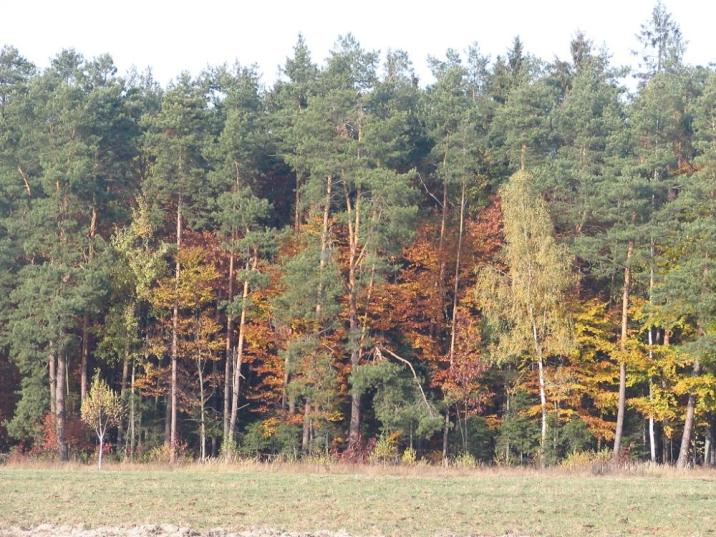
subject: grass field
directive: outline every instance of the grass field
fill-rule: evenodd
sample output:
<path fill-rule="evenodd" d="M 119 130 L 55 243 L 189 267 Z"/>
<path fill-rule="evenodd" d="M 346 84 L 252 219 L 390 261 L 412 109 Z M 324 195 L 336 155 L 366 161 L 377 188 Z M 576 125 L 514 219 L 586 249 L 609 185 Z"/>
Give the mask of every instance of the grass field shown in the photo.
<path fill-rule="evenodd" d="M 716 536 L 716 472 L 592 476 L 588 474 L 500 470 L 450 471 L 427 468 L 426 472 L 377 469 L 246 465 L 226 466 L 217 464 L 206 467 L 155 468 L 109 467 L 100 473 L 87 467 L 53 468 L 0 467 L 0 527 L 29 526 L 45 523 L 93 526 L 168 523 L 202 529 L 219 527 L 233 529 L 262 526 L 298 531 L 333 530 L 344 529 L 354 535 L 423 536 L 454 534 L 502 535 L 507 533 L 535 536 Z"/>

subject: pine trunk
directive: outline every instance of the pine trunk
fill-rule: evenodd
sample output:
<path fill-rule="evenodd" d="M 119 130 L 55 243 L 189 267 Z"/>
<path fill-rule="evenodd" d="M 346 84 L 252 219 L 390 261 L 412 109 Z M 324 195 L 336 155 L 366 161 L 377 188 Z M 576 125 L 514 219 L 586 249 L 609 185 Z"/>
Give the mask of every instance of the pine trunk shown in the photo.
<path fill-rule="evenodd" d="M 80 378 L 80 399 L 82 403 L 84 401 L 87 393 L 87 383 L 88 355 L 89 344 L 88 346 L 88 317 L 85 313 L 82 320 L 81 351 Z"/>
<path fill-rule="evenodd" d="M 231 313 L 231 306 L 233 299 L 234 269 L 235 256 L 232 248 L 229 263 L 228 290 L 228 309 L 226 317 L 225 352 L 224 396 L 223 407 L 223 440 L 226 448 L 232 445 L 233 439 L 230 433 L 230 420 L 232 389 L 232 363 L 234 359 L 232 349 L 233 317 Z"/>
<path fill-rule="evenodd" d="M 243 284 L 241 312 L 239 322 L 239 333 L 236 354 L 236 360 L 234 366 L 233 386 L 231 416 L 230 421 L 230 433 L 232 440 L 235 438 L 238 413 L 238 407 L 240 391 L 240 387 L 241 369 L 243 361 L 243 354 L 245 338 L 246 310 L 246 304 L 248 299 L 249 287 L 249 282 L 247 278 Z M 253 270 L 255 270 L 257 265 L 257 256 L 255 255 L 253 261 Z M 246 264 L 246 270 L 250 268 L 249 261 Z"/>
<path fill-rule="evenodd" d="M 615 434 L 613 457 L 615 463 L 619 463 L 621 452 L 621 443 L 623 432 L 624 418 L 626 407 L 626 370 L 625 357 L 628 332 L 628 313 L 631 282 L 631 271 L 630 266 L 634 245 L 634 241 L 629 241 L 627 248 L 622 299 L 621 333 L 620 340 L 620 364 L 619 387 L 617 420 Z"/>
<path fill-rule="evenodd" d="M 360 238 L 360 228 L 361 192 L 359 189 L 356 194 L 355 208 L 351 208 L 349 197 L 346 192 L 346 199 L 349 216 L 349 266 L 348 277 L 349 339 L 351 343 L 351 371 L 355 371 L 359 364 L 359 340 L 358 336 L 360 329 L 357 306 L 357 295 L 358 291 L 356 274 L 358 267 L 358 249 Z M 351 409 L 349 433 L 349 444 L 355 446 L 360 440 L 360 430 L 361 396 L 356 390 L 351 390 Z"/>
<path fill-rule="evenodd" d="M 678 459 L 676 464 L 677 468 L 685 469 L 688 465 L 689 446 L 690 448 L 694 424 L 695 409 L 696 397 L 694 393 L 690 393 L 688 399 L 684 424 L 684 428 L 681 441 Z M 700 372 L 700 363 L 697 358 L 694 365 L 693 374 L 694 377 L 698 376 Z"/>
<path fill-rule="evenodd" d="M 56 361 L 55 350 L 51 341 L 49 345 L 48 362 L 48 370 L 50 393 L 50 412 L 54 418 L 56 415 Z"/>
<path fill-rule="evenodd" d="M 174 463 L 176 459 L 177 429 L 177 404 L 178 388 L 177 384 L 178 336 L 178 292 L 180 277 L 180 264 L 179 257 L 181 245 L 182 225 L 182 200 L 180 196 L 177 204 L 176 223 L 176 252 L 175 275 L 175 293 L 172 320 L 171 364 L 171 414 L 170 437 L 170 463 Z"/>
<path fill-rule="evenodd" d="M 65 404 L 66 360 L 65 354 L 62 351 L 58 353 L 57 366 L 56 403 L 56 434 L 59 460 L 63 462 L 69 459 L 68 447 L 65 434 L 66 414 Z"/>
<path fill-rule="evenodd" d="M 466 186 L 464 180 L 461 189 L 461 193 L 458 242 L 456 255 L 455 270 L 453 289 L 453 299 L 451 321 L 451 334 L 449 352 L 449 374 L 452 374 L 454 362 L 454 353 L 456 341 L 459 288 L 460 288 L 460 269 L 464 228 L 464 219 Z M 449 415 L 449 404 L 446 410 L 443 437 L 443 450 L 442 455 L 444 463 L 447 463 L 448 457 Z"/>

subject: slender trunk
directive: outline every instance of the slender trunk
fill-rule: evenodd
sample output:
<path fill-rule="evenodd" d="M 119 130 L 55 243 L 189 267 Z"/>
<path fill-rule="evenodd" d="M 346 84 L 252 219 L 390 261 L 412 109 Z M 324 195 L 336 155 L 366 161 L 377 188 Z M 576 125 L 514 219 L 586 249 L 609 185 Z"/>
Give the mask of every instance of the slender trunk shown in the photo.
<path fill-rule="evenodd" d="M 626 370 L 625 357 L 628 332 L 628 316 L 629 300 L 631 281 L 631 271 L 630 266 L 634 245 L 634 241 L 629 241 L 627 248 L 626 259 L 624 271 L 624 281 L 622 299 L 621 333 L 620 340 L 620 365 L 619 386 L 618 407 L 613 456 L 613 461 L 618 464 L 620 457 L 621 443 L 623 432 L 624 418 L 626 407 Z"/>
<path fill-rule="evenodd" d="M 299 172 L 296 175 L 295 199 L 294 201 L 295 205 L 294 210 L 294 231 L 297 232 L 299 231 L 301 223 L 301 205 L 300 198 L 301 176 Z"/>
<path fill-rule="evenodd" d="M 527 147 L 526 144 L 522 144 L 520 150 L 520 171 L 524 171 L 526 167 L 526 151 Z"/>
<path fill-rule="evenodd" d="M 702 463 L 703 467 L 707 467 L 711 465 L 712 438 L 712 434 L 710 429 L 711 428 L 707 427 L 705 435 L 704 450 L 704 455 Z"/>
<path fill-rule="evenodd" d="M 200 438 L 201 460 L 202 461 L 206 460 L 206 437 L 205 414 L 205 400 L 204 381 L 202 360 L 197 360 L 197 369 L 199 382 L 200 392 Z"/>
<path fill-rule="evenodd" d="M 547 413 L 547 406 L 545 384 L 544 366 L 541 355 L 538 360 L 539 387 L 540 393 L 541 415 L 541 432 L 540 463 L 541 467 L 545 466 L 545 451 L 548 430 Z"/>
<path fill-rule="evenodd" d="M 349 197 L 346 191 L 346 200 L 348 212 L 349 245 L 348 276 L 348 290 L 349 338 L 351 342 L 351 371 L 355 371 L 359 364 L 359 325 L 357 305 L 357 279 L 356 275 L 358 267 L 358 248 L 360 240 L 360 228 L 361 192 L 358 188 L 354 209 L 351 206 Z M 349 445 L 357 445 L 360 435 L 361 394 L 352 389 L 351 394 L 351 409 L 349 433 Z"/>
<path fill-rule="evenodd" d="M 56 396 L 56 433 L 58 448 L 58 456 L 60 461 L 67 461 L 69 458 L 68 447 L 65 435 L 65 426 L 66 416 L 65 403 L 66 359 L 64 351 L 59 351 L 57 358 L 57 373 Z"/>
<path fill-rule="evenodd" d="M 125 348 L 125 352 L 123 360 L 120 390 L 120 400 L 124 408 L 126 408 L 127 388 L 127 383 L 129 375 L 129 350 L 126 343 Z M 123 426 L 123 420 L 121 417 L 118 425 L 117 442 L 117 447 L 121 446 L 123 442 L 123 435 L 124 431 Z"/>
<path fill-rule="evenodd" d="M 178 389 L 177 382 L 178 338 L 178 291 L 180 279 L 180 273 L 181 269 L 179 257 L 181 245 L 182 227 L 182 199 L 180 196 L 177 203 L 176 224 L 176 252 L 175 275 L 175 291 L 172 321 L 171 364 L 171 416 L 170 439 L 170 463 L 174 463 L 176 459 L 177 427 L 177 403 Z"/>
<path fill-rule="evenodd" d="M 321 237 L 319 267 L 319 278 L 316 307 L 316 319 L 320 323 L 323 294 L 323 274 L 327 260 L 328 250 L 329 227 L 330 217 L 330 211 L 332 191 L 332 176 L 328 175 L 326 179 L 326 192 L 324 204 Z"/>
<path fill-rule="evenodd" d="M 87 380 L 88 358 L 88 351 L 89 347 L 88 342 L 88 318 L 87 314 L 84 314 L 82 319 L 81 352 L 80 377 L 80 399 L 82 403 L 84 401 L 87 393 Z"/>
<path fill-rule="evenodd" d="M 98 470 L 102 470 L 103 454 L 103 439 L 104 435 L 100 435 L 98 436 L 99 440 L 99 444 L 98 463 Z"/>
<path fill-rule="evenodd" d="M 448 185 L 446 181 L 443 181 L 443 187 L 442 206 L 440 230 L 438 245 L 439 266 L 437 279 L 435 283 L 435 290 L 438 298 L 440 315 L 442 316 L 444 311 L 444 284 L 446 265 L 445 245 L 447 229 L 448 207 Z M 431 331 L 433 336 L 437 333 L 439 321 L 438 318 L 433 318 L 431 325 Z"/>
<path fill-rule="evenodd" d="M 656 443 L 655 426 L 655 422 L 654 418 L 650 415 L 648 422 L 649 431 L 650 453 L 650 459 L 652 463 L 656 463 Z M 653 399 L 653 385 L 650 381 L 649 390 L 649 398 L 651 402 Z"/>
<path fill-rule="evenodd" d="M 691 392 L 688 398 L 687 406 L 682 437 L 677 462 L 677 468 L 686 468 L 688 465 L 688 459 L 689 449 L 691 442 L 694 425 L 695 408 L 696 398 L 695 394 Z M 692 376 L 697 377 L 700 372 L 700 363 L 697 357 L 695 361 Z"/>
<path fill-rule="evenodd" d="M 448 454 L 449 432 L 449 427 L 450 423 L 449 418 L 449 414 L 450 406 L 446 404 L 445 412 L 443 429 L 442 448 L 442 455 L 443 465 L 446 466 L 448 465 Z"/>
<path fill-rule="evenodd" d="M 135 449 L 135 361 L 132 359 L 131 375 L 130 394 L 129 417 L 129 453 L 130 461 L 133 461 Z"/>
<path fill-rule="evenodd" d="M 236 361 L 234 365 L 233 379 L 232 402 L 229 429 L 230 436 L 233 442 L 235 437 L 238 412 L 238 408 L 240 389 L 241 368 L 243 360 L 243 353 L 245 337 L 246 306 L 248 298 L 249 288 L 249 282 L 247 278 L 243 283 L 242 302 L 239 323 L 239 333 L 236 351 Z M 255 270 L 257 261 L 256 256 L 254 256 L 253 263 L 253 269 Z M 245 267 L 247 271 L 250 266 L 248 260 Z"/>
<path fill-rule="evenodd" d="M 460 270 L 461 256 L 464 228 L 465 197 L 466 189 L 465 181 L 463 181 L 461 187 L 461 192 L 458 241 L 456 256 L 454 281 L 453 290 L 453 298 L 451 322 L 451 334 L 449 352 L 449 374 L 451 377 L 454 363 L 454 353 L 456 341 L 459 288 L 460 286 Z M 447 462 L 448 452 L 449 406 L 446 408 L 443 438 L 443 449 L 442 456 L 444 461 Z M 459 411 L 458 413 L 458 422 L 459 420 Z"/>
<path fill-rule="evenodd" d="M 311 418 L 310 420 L 311 404 L 310 399 L 307 398 L 305 404 L 304 409 L 304 413 L 302 433 L 302 452 L 307 453 L 309 449 L 310 432 L 310 428 Z"/>
<path fill-rule="evenodd" d="M 50 392 L 50 412 L 54 418 L 56 415 L 56 359 L 54 346 L 52 342 L 49 343 L 48 364 L 48 369 Z"/>
<path fill-rule="evenodd" d="M 232 352 L 233 317 L 231 311 L 231 304 L 233 300 L 234 268 L 235 256 L 233 250 L 234 237 L 232 241 L 232 251 L 230 252 L 228 286 L 228 307 L 226 317 L 225 354 L 224 388 L 223 415 L 223 439 L 226 449 L 231 446 L 233 438 L 230 433 L 230 422 L 232 383 L 232 363 L 234 358 Z"/>
<path fill-rule="evenodd" d="M 84 402 L 87 392 L 87 378 L 89 347 L 89 319 L 86 312 L 82 319 L 82 337 L 80 376 L 80 401 Z M 91 219 L 89 233 L 88 258 L 91 262 L 94 255 L 94 246 L 93 242 L 96 234 L 97 222 L 97 211 L 94 202 L 91 209 Z"/>
<path fill-rule="evenodd" d="M 165 403 L 164 442 L 166 447 L 169 448 L 171 441 L 171 395 L 169 392 L 165 397 Z"/>

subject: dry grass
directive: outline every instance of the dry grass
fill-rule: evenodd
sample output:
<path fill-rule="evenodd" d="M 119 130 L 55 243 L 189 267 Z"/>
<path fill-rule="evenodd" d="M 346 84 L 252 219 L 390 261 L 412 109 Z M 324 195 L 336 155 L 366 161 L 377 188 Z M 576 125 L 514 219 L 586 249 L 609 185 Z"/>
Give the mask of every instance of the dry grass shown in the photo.
<path fill-rule="evenodd" d="M 532 469 L 359 466 L 321 463 L 261 463 L 246 461 L 229 464 L 214 462 L 181 466 L 115 464 L 100 473 L 86 465 L 55 466 L 48 463 L 0 467 L 0 525 L 71 524 L 94 526 L 106 525 L 172 523 L 202 529 L 216 527 L 239 529 L 260 525 L 298 531 L 347 529 L 353 535 L 434 535 L 447 533 L 501 535 L 506 533 L 553 536 L 601 536 L 630 535 L 682 537 L 716 535 L 716 472 L 707 470 L 681 471 L 666 467 L 635 466 L 604 476 L 593 476 L 590 469 L 537 471 Z"/>

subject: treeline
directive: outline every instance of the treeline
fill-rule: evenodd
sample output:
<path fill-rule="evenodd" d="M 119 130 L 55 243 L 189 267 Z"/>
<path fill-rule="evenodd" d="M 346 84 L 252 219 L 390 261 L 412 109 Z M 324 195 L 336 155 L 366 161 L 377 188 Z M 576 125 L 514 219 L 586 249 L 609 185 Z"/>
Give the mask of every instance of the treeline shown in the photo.
<path fill-rule="evenodd" d="M 506 53 L 490 60 L 476 46 L 429 60 L 435 82 L 421 87 L 406 53 L 365 51 L 351 35 L 340 38 L 323 65 L 317 65 L 301 37 L 275 85 L 264 87 L 254 66 L 213 67 L 196 78 L 183 74 L 164 89 L 145 72 L 120 76 L 108 55 L 88 60 L 72 50 L 62 52 L 40 70 L 8 46 L 0 54 L 0 449 L 54 455 L 63 460 L 92 452 L 93 444 L 78 412 L 96 373 L 119 393 L 126 410 L 110 441 L 114 455 L 135 460 L 244 453 L 253 456 L 329 454 L 349 460 L 406 455 L 438 460 L 459 457 L 498 463 L 554 463 L 573 452 L 613 449 L 614 456 L 679 464 L 716 464 L 716 265 L 716 70 L 683 63 L 684 41 L 676 24 L 660 3 L 638 33 L 640 68 L 635 75 L 617 67 L 581 33 L 572 40 L 570 59 L 546 62 L 527 53 L 517 38 Z"/>

